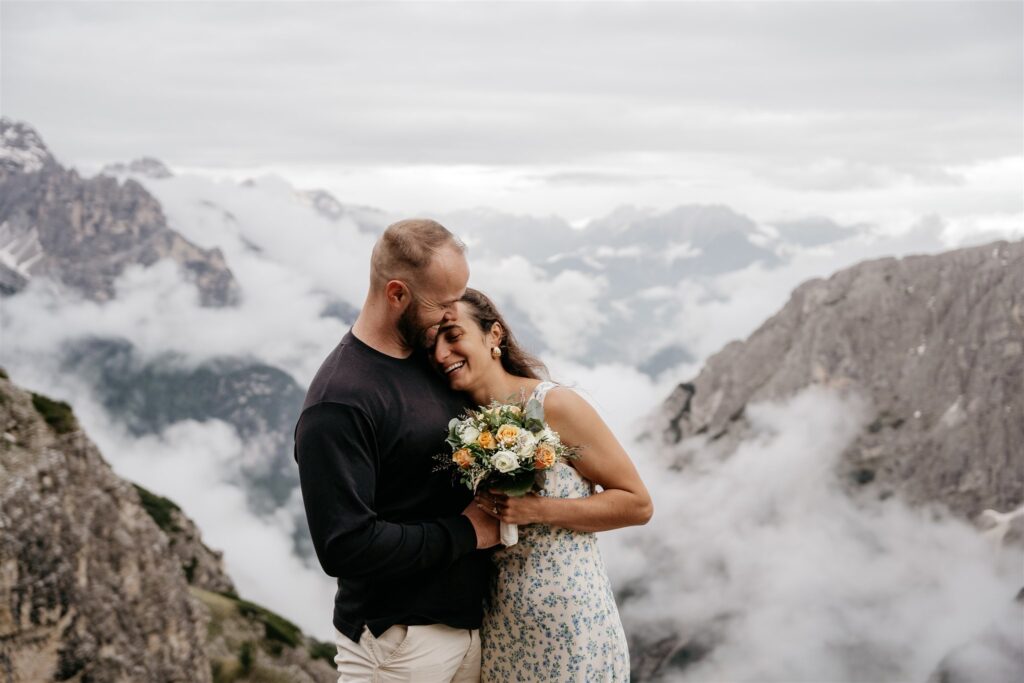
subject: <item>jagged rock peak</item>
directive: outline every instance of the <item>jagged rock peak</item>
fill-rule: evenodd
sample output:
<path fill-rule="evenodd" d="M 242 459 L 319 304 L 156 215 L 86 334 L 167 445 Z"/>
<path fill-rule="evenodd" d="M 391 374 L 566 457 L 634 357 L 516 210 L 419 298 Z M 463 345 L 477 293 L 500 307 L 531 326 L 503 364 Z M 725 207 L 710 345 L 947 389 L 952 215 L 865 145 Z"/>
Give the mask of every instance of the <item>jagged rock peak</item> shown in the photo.
<path fill-rule="evenodd" d="M 345 204 L 325 189 L 297 190 L 295 195 L 299 202 L 310 207 L 322 216 L 332 221 L 336 222 L 348 219 L 352 220 L 360 231 L 375 235 L 381 233 L 388 222 L 388 218 L 383 211 L 369 206 Z"/>
<path fill-rule="evenodd" d="M 745 433 L 744 407 L 751 402 L 784 399 L 815 383 L 855 392 L 869 398 L 874 417 L 844 454 L 841 474 L 850 486 L 883 497 L 894 494 L 911 503 L 940 503 L 970 519 L 985 509 L 1010 510 L 1024 502 L 1024 474 L 1019 465 L 1019 445 L 1024 442 L 1024 242 L 1000 242 L 938 254 L 871 260 L 798 286 L 787 304 L 744 341 L 730 343 L 707 361 L 697 378 L 678 387 L 663 406 L 655 427 L 670 444 L 701 434 L 725 454 Z"/>
<path fill-rule="evenodd" d="M 133 160 L 127 164 L 122 162 L 107 164 L 101 169 L 100 173 L 108 175 L 136 175 L 154 179 L 165 179 L 174 175 L 162 161 L 152 157 L 145 156 Z"/>
<path fill-rule="evenodd" d="M 172 259 L 198 288 L 204 306 L 222 306 L 234 304 L 241 298 L 238 284 L 218 249 L 201 249 L 170 228 L 159 202 L 138 182 L 130 178 L 122 183 L 116 178 L 102 175 L 83 179 L 76 171 L 65 169 L 47 153 L 42 162 L 0 164 L 0 294 L 15 294 L 36 277 L 48 279 L 95 301 L 106 301 L 115 296 L 114 282 L 131 265 L 149 266 L 164 259 Z M 27 158 L 24 149 L 36 149 L 31 140 L 36 133 L 26 126 L 4 119 L 3 137 L 19 141 L 17 160 Z"/>
<path fill-rule="evenodd" d="M 0 117 L 0 171 L 6 172 L 33 173 L 55 163 L 54 158 L 35 129 L 28 124 L 5 117 Z"/>
<path fill-rule="evenodd" d="M 297 192 L 297 196 L 303 203 L 307 203 L 322 215 L 331 220 L 338 220 L 346 214 L 346 208 L 334 196 L 325 190 L 321 189 L 310 190 Z"/>

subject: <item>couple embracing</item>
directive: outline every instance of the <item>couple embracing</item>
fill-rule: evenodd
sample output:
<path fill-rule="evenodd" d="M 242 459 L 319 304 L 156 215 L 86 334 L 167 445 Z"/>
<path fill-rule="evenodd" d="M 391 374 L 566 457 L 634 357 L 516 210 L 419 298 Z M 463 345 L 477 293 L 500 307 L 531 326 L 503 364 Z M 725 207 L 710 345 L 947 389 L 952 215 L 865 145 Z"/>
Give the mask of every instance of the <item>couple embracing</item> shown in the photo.
<path fill-rule="evenodd" d="M 507 324 L 486 295 L 466 287 L 470 275 L 463 244 L 436 221 L 413 219 L 391 224 L 373 248 L 369 294 L 356 322 L 324 362 L 310 386 L 295 432 L 295 452 L 309 528 L 322 569 L 339 580 L 334 607 L 339 682 L 624 681 L 630 676 L 626 640 L 593 532 L 646 523 L 652 513 L 651 498 L 627 454 L 591 405 L 572 390 L 543 380 L 544 366 L 518 346 Z M 524 396 L 543 408 L 542 421 L 577 457 L 555 463 L 538 481 L 538 491 L 512 497 L 483 484 L 475 495 L 438 468 L 437 455 L 448 451 L 449 422 L 472 408 Z M 520 525 L 519 542 L 504 548 L 499 541 L 499 522 Z"/>

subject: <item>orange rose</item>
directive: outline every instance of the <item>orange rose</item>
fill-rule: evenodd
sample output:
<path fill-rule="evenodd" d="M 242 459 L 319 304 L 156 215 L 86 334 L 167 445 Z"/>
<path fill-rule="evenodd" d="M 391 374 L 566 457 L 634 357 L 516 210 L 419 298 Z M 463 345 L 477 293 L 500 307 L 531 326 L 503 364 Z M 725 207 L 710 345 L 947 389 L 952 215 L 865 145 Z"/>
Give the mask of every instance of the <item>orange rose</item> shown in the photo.
<path fill-rule="evenodd" d="M 493 450 L 497 445 L 495 438 L 489 431 L 484 431 L 478 436 L 477 443 L 482 447 L 489 450 Z"/>
<path fill-rule="evenodd" d="M 474 464 L 475 460 L 472 454 L 468 449 L 463 448 L 458 450 L 453 454 L 452 459 L 458 466 L 464 469 L 468 468 Z"/>
<path fill-rule="evenodd" d="M 510 424 L 505 424 L 498 429 L 497 436 L 497 440 L 505 446 L 510 446 L 515 444 L 521 430 L 517 426 Z"/>
<path fill-rule="evenodd" d="M 534 461 L 535 469 L 540 470 L 551 468 L 555 464 L 556 458 L 556 453 L 554 448 L 550 444 L 542 443 L 537 446 L 534 452 Z"/>

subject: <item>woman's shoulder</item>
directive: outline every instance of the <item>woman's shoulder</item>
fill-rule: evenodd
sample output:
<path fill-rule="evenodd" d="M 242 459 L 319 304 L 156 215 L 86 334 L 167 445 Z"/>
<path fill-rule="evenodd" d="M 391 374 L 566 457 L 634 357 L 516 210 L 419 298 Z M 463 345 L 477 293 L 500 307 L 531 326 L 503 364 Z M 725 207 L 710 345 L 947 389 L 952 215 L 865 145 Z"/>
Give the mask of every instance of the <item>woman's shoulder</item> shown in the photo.
<path fill-rule="evenodd" d="M 587 400 L 571 387 L 555 384 L 547 390 L 544 402 L 544 410 L 547 417 L 555 419 L 573 414 L 577 414 L 581 411 L 592 412 L 593 408 Z"/>
<path fill-rule="evenodd" d="M 595 434 L 600 432 L 604 423 L 598 413 L 586 398 L 572 388 L 559 385 L 549 391 L 544 407 L 545 420 L 567 445 L 580 445 L 592 441 Z"/>

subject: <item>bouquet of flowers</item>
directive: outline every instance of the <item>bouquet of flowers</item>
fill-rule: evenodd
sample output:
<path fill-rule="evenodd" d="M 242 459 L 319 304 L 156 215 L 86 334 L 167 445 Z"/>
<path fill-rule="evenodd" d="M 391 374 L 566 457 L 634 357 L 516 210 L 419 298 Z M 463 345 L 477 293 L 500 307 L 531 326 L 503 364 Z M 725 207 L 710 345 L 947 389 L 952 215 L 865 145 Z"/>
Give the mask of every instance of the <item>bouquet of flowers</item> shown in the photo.
<path fill-rule="evenodd" d="M 496 401 L 487 406 L 468 411 L 465 417 L 451 419 L 447 440 L 453 451 L 450 457 L 440 456 L 444 467 L 454 468 L 457 478 L 474 492 L 484 483 L 488 488 L 498 489 L 511 496 L 522 496 L 537 487 L 540 473 L 553 467 L 559 460 L 576 458 L 576 452 L 562 444 L 557 433 L 550 429 L 544 421 L 542 405 L 534 398 L 524 403 L 500 403 Z M 514 545 L 518 540 L 517 526 L 501 522 L 501 540 L 505 546 Z"/>

